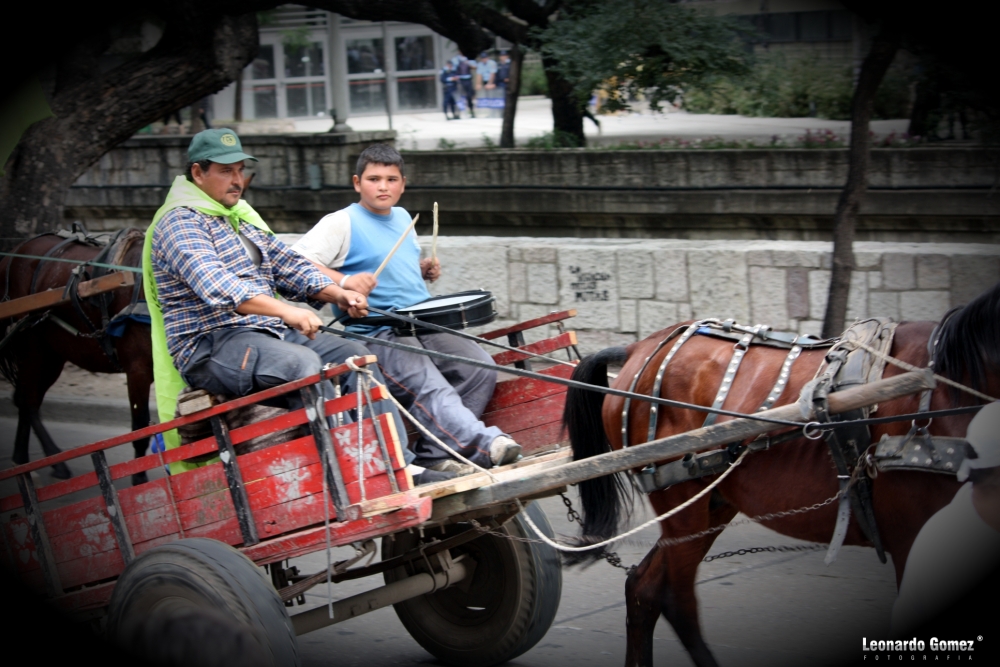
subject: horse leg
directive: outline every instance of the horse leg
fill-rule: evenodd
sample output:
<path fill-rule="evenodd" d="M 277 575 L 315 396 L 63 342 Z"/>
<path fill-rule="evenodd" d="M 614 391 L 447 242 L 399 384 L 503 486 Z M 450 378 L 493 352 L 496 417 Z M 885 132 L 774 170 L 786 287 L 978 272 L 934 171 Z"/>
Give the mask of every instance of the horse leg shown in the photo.
<path fill-rule="evenodd" d="M 703 638 L 700 625 L 695 584 L 698 567 L 720 533 L 716 532 L 696 540 L 661 549 L 665 553 L 663 558 L 664 580 L 660 589 L 659 610 L 672 626 L 696 665 L 700 667 L 714 667 L 718 664 Z M 686 509 L 691 515 L 682 519 L 683 527 L 671 526 L 670 535 L 687 535 L 728 523 L 736 514 L 738 510 L 724 500 L 719 492 L 715 491 L 706 499 Z M 664 526 L 664 537 L 668 536 L 667 530 L 669 519 Z M 672 502 L 670 506 L 676 506 L 680 502 Z"/>
<path fill-rule="evenodd" d="M 149 398 L 151 379 L 149 373 L 142 373 L 128 372 L 127 377 L 128 390 L 131 414 L 131 427 L 134 432 L 150 425 Z M 146 437 L 133 442 L 135 458 L 139 458 L 145 455 L 150 439 Z M 143 471 L 132 475 L 132 486 L 142 484 L 148 481 L 147 473 Z"/>
<path fill-rule="evenodd" d="M 646 556 L 634 571 L 628 575 L 625 588 L 626 598 L 626 609 L 627 641 L 625 667 L 645 667 L 653 665 L 653 633 L 661 612 L 661 598 L 666 587 L 667 567 L 666 550 L 655 546 Z"/>
<path fill-rule="evenodd" d="M 32 430 L 34 431 L 46 456 L 51 456 L 62 451 L 56 444 L 41 421 L 39 409 L 35 409 L 30 412 L 30 421 Z M 63 461 L 52 466 L 53 476 L 59 479 L 68 479 L 72 477 L 72 473 L 68 467 Z"/>
<path fill-rule="evenodd" d="M 16 434 L 14 459 L 15 463 L 26 463 L 29 459 L 28 447 L 29 441 L 29 429 L 34 431 L 46 456 L 57 454 L 62 451 L 56 444 L 42 423 L 40 417 L 40 408 L 46 392 L 58 378 L 66 361 L 60 358 L 56 359 L 39 351 L 25 350 L 24 359 L 41 360 L 35 368 L 22 367 L 19 373 L 13 399 L 19 411 L 18 429 Z M 67 479 L 73 476 L 67 464 L 61 462 L 52 466 L 53 474 L 57 479 Z"/>

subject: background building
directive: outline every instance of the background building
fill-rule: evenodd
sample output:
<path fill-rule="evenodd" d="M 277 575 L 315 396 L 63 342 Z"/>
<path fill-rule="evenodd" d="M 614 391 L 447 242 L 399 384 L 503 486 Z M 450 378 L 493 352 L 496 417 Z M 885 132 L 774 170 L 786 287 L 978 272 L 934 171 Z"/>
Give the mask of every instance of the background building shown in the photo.
<path fill-rule="evenodd" d="M 459 53 L 455 44 L 421 24 L 357 21 L 328 12 L 297 5 L 285 5 L 261 15 L 260 51 L 256 59 L 244 72 L 243 78 L 214 96 L 213 109 L 215 118 L 241 120 L 328 118 L 334 113 L 341 124 L 350 116 L 423 111 L 440 107 L 441 93 L 437 75 L 445 60 Z"/>

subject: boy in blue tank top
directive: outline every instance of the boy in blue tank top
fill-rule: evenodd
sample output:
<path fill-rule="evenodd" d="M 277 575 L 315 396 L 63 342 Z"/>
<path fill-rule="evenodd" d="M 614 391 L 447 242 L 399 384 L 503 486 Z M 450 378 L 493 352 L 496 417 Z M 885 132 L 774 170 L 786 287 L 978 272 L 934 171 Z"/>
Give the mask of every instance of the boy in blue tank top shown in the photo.
<path fill-rule="evenodd" d="M 292 247 L 342 287 L 365 294 L 372 306 L 385 310 L 407 307 L 431 298 L 424 281 L 435 281 L 441 274 L 440 263 L 427 257 L 422 261 L 415 231 L 411 231 L 376 280 L 373 274 L 411 223 L 411 217 L 405 209 L 396 206 L 405 189 L 404 161 L 392 146 L 380 144 L 369 147 L 360 155 L 353 181 L 361 201 L 324 217 Z M 391 393 L 425 427 L 448 446 L 476 464 L 487 468 L 516 461 L 522 448 L 496 427 L 486 427 L 479 418 L 491 397 L 496 381 L 496 372 L 456 362 L 441 361 L 419 354 L 386 347 L 377 350 L 379 362 Z M 491 363 L 491 357 L 473 342 L 445 333 L 421 333 L 416 336 L 397 336 L 391 328 L 356 324 L 348 325 L 348 331 Z M 451 476 L 473 472 L 471 467 L 456 460 L 423 436 L 410 446 L 417 457 L 413 464 Z"/>

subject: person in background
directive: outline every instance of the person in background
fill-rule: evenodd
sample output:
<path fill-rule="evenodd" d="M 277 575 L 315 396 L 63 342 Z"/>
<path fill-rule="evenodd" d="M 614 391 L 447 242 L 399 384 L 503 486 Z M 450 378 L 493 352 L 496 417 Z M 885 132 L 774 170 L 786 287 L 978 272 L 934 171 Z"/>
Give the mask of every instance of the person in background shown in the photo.
<path fill-rule="evenodd" d="M 444 67 L 440 73 L 440 78 L 443 88 L 443 110 L 447 120 L 455 119 L 459 119 L 457 104 L 455 98 L 458 86 L 458 76 L 451 61 L 446 61 Z"/>
<path fill-rule="evenodd" d="M 509 83 L 511 60 L 508 51 L 504 50 L 499 53 L 499 62 L 496 74 L 494 78 L 497 87 L 502 89 L 505 91 Z"/>
<path fill-rule="evenodd" d="M 476 65 L 475 61 L 471 61 L 463 55 L 459 54 L 456 58 L 457 60 L 455 65 L 458 76 L 458 82 L 464 96 L 470 116 L 474 118 L 475 116 L 474 102 L 475 98 L 475 84 L 474 80 Z"/>

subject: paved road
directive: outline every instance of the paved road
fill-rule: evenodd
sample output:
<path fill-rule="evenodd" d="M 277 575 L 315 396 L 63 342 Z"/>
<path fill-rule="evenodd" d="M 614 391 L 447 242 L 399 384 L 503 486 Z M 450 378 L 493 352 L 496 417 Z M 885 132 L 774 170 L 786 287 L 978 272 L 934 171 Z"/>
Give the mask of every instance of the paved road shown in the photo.
<path fill-rule="evenodd" d="M 892 566 L 880 564 L 872 550 L 846 547 L 832 567 L 823 566 L 823 552 L 767 553 L 718 560 L 700 567 L 698 589 L 706 638 L 722 666 L 828 665 L 861 658 L 861 637 L 885 638 L 895 589 Z M 586 570 L 565 570 L 561 604 L 554 625 L 537 646 L 509 664 L 524 667 L 573 667 L 621 665 L 625 648 L 624 574 L 601 562 Z M 438 664 L 408 635 L 390 608 L 300 638 L 305 666 L 374 667 L 385 665 Z M 712 553 L 750 547 L 798 543 L 753 524 L 729 529 L 717 541 Z M 661 620 L 655 632 L 655 664 L 674 667 L 692 664 L 669 625 Z M 50 423 L 53 436 L 65 446 L 74 446 L 117 434 L 118 429 L 106 426 Z M 617 550 L 627 565 L 639 561 L 657 534 L 648 529 Z M 575 532 L 567 521 L 559 498 L 541 502 L 557 533 L 569 535 Z M 0 467 L 9 467 L 15 420 L 0 418 Z M 382 582 L 360 580 L 335 586 L 336 597 L 352 595 Z M 294 560 L 305 574 L 323 569 L 326 554 L 321 553 Z M 306 597 L 310 606 L 324 604 L 326 589 L 320 586 Z M 86 472 L 90 459 L 82 459 L 72 465 L 77 473 Z M 109 456 L 114 461 L 130 456 L 127 446 Z M 0 495 L 17 492 L 10 483 L 0 484 Z M 41 484 L 50 478 L 47 472 L 40 474 Z M 35 443 L 31 456 L 40 454 Z"/>

